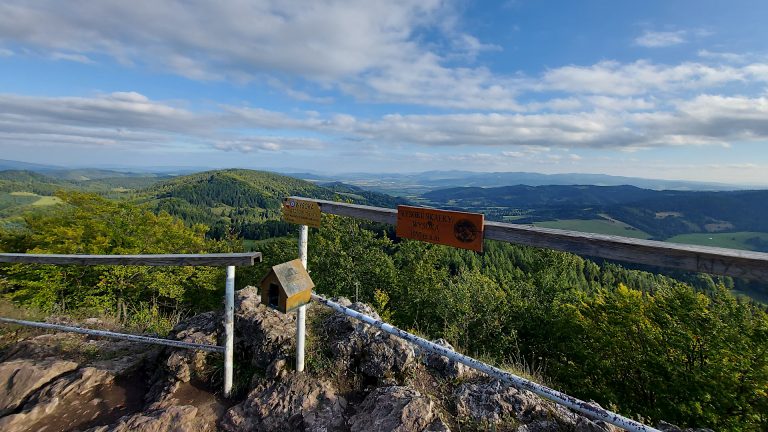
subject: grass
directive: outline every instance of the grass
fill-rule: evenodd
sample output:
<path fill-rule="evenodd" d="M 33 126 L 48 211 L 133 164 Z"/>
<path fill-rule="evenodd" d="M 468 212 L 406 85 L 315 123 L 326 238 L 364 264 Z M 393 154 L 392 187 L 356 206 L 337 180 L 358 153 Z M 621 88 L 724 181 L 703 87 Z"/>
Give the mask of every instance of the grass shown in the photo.
<path fill-rule="evenodd" d="M 621 236 L 644 239 L 651 238 L 650 234 L 635 228 L 619 221 L 603 219 L 580 220 L 576 219 L 570 219 L 566 220 L 561 220 L 537 222 L 534 225 L 541 227 L 576 231 L 601 234 Z"/>
<path fill-rule="evenodd" d="M 58 204 L 62 202 L 60 198 L 53 196 L 40 196 L 40 198 L 31 205 L 34 206 L 38 206 L 36 207 L 54 205 Z"/>
<path fill-rule="evenodd" d="M 61 201 L 58 197 L 50 196 L 41 196 L 32 192 L 22 191 L 16 191 L 12 192 L 0 192 L 0 210 L 4 212 L 5 216 L 10 215 L 20 214 L 31 206 L 34 207 L 40 207 L 49 206 L 61 203 Z"/>
<path fill-rule="evenodd" d="M 745 250 L 754 250 L 754 247 L 747 242 L 748 239 L 758 237 L 764 242 L 768 242 L 768 233 L 754 232 L 733 232 L 731 233 L 699 233 L 678 235 L 667 239 L 664 241 L 679 243 L 727 248 Z"/>

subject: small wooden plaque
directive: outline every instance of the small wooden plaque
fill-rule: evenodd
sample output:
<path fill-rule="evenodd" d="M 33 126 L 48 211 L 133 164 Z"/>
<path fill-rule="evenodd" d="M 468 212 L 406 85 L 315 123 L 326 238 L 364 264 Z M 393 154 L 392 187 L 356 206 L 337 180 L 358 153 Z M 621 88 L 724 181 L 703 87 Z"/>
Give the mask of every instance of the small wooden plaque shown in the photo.
<path fill-rule="evenodd" d="M 484 214 L 441 210 L 400 205 L 398 209 L 396 232 L 398 237 L 407 238 L 481 252 L 483 247 L 484 225 Z"/>
<path fill-rule="evenodd" d="M 282 210 L 283 218 L 286 222 L 319 228 L 321 224 L 321 210 L 317 202 L 292 198 L 286 198 L 283 202 Z"/>

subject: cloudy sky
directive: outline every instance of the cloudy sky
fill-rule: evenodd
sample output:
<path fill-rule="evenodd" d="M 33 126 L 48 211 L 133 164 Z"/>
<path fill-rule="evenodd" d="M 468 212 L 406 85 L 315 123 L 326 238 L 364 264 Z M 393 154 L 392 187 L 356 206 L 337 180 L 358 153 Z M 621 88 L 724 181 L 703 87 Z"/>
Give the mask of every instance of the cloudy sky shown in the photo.
<path fill-rule="evenodd" d="M 408 172 L 450 168 L 483 171 L 589 172 L 646 177 L 768 184 L 768 4 L 762 0 L 591 1 L 509 0 L 501 2 L 418 0 L 361 1 L 131 0 L 3 0 L 0 4 L 0 158 L 70 166 L 171 166 L 240 167 L 295 171 L 344 172 Z"/>

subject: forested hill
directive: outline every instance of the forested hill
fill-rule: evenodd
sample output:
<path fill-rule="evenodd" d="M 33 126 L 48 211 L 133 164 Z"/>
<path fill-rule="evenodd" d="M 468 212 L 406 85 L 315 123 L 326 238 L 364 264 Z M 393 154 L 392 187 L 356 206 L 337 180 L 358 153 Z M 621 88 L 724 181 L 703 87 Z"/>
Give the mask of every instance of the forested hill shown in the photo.
<path fill-rule="evenodd" d="M 197 173 L 178 177 L 154 185 L 142 191 L 140 200 L 150 203 L 156 211 L 165 211 L 190 223 L 201 223 L 211 226 L 209 235 L 215 238 L 236 235 L 249 239 L 260 239 L 287 234 L 292 226 L 280 220 L 280 206 L 283 198 L 293 195 L 329 200 L 343 200 L 358 204 L 392 207 L 401 201 L 386 195 L 365 191 L 341 184 L 336 184 L 330 189 L 302 180 L 269 172 L 241 169 L 228 169 Z"/>
<path fill-rule="evenodd" d="M 20 170 L 6 170 L 0 172 L 0 192 L 19 192 L 21 191 L 34 193 L 42 195 L 52 195 L 55 191 L 65 189 L 72 189 L 77 188 L 75 184 L 66 180 L 57 179 L 30 171 Z"/>
<path fill-rule="evenodd" d="M 631 186 L 532 186 L 517 185 L 493 188 L 464 187 L 445 189 L 426 193 L 421 197 L 435 205 L 483 211 L 493 219 L 495 208 L 504 207 L 509 214 L 516 214 L 516 223 L 529 223 L 548 220 L 565 219 L 588 219 L 609 217 L 648 233 L 654 238 L 662 240 L 680 234 L 703 232 L 726 232 L 745 231 L 768 232 L 768 219 L 759 216 L 768 214 L 768 190 L 722 191 L 717 192 L 687 191 L 659 191 L 639 188 Z"/>

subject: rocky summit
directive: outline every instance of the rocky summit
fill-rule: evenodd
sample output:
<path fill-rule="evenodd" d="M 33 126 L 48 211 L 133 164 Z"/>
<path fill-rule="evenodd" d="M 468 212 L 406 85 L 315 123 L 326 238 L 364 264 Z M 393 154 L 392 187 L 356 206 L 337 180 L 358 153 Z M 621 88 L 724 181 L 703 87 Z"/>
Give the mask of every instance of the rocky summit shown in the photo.
<path fill-rule="evenodd" d="M 377 329 L 314 304 L 309 310 L 306 372 L 295 373 L 293 366 L 295 318 L 262 306 L 256 288 L 248 287 L 236 293 L 236 343 L 235 396 L 229 400 L 220 397 L 223 364 L 221 355 L 59 333 L 18 332 L 0 353 L 0 430 L 6 432 L 47 431 L 136 431 L 153 432 L 254 431 L 373 432 L 398 431 L 614 431 L 612 426 L 589 419 L 522 390 L 512 388 L 441 357 L 420 352 L 412 346 Z M 191 317 L 177 325 L 168 337 L 194 343 L 222 343 L 221 314 L 209 312 Z M 375 317 L 376 312 L 367 305 L 342 298 L 337 302 Z M 663 424 L 659 427 L 668 431 L 680 430 L 673 425 Z"/>

